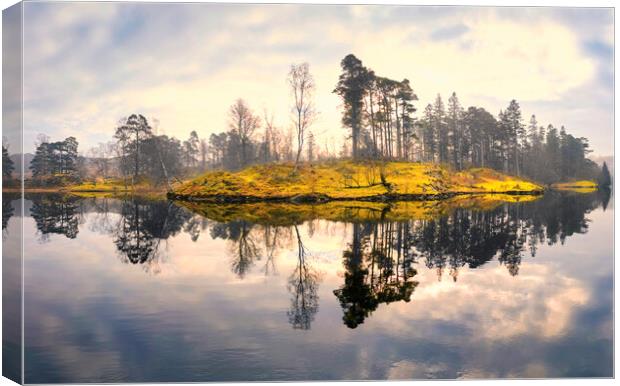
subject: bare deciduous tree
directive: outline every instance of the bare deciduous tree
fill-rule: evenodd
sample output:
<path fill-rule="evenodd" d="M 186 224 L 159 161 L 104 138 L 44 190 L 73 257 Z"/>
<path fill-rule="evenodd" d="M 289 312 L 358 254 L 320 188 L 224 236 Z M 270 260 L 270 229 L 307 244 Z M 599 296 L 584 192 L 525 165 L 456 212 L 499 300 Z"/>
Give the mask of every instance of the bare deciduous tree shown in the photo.
<path fill-rule="evenodd" d="M 292 110 L 293 119 L 295 126 L 297 137 L 297 152 L 295 162 L 297 168 L 302 150 L 306 131 L 316 119 L 317 113 L 314 106 L 313 99 L 313 95 L 315 88 L 314 79 L 310 73 L 308 63 L 303 63 L 298 65 L 292 65 L 287 79 L 290 87 L 291 92 L 294 98 L 294 104 Z"/>
<path fill-rule="evenodd" d="M 115 150 L 115 143 L 110 141 L 105 143 L 98 143 L 98 145 L 89 150 L 89 155 L 93 158 L 93 162 L 96 168 L 97 173 L 105 180 L 109 175 L 109 171 L 110 157 L 114 156 Z"/>
<path fill-rule="evenodd" d="M 239 137 L 241 149 L 241 158 L 242 168 L 248 164 L 248 151 L 252 141 L 252 138 L 255 132 L 260 126 L 260 118 L 252 112 L 243 99 L 238 99 L 231 107 L 229 112 L 230 122 L 230 127 Z"/>

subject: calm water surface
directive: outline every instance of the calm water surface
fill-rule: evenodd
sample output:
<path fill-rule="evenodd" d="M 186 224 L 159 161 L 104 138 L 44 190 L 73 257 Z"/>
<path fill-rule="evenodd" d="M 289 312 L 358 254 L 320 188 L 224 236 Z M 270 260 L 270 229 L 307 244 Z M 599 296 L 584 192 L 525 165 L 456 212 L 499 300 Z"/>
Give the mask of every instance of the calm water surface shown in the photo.
<path fill-rule="evenodd" d="M 605 194 L 550 193 L 536 201 L 418 213 L 391 222 L 386 209 L 375 219 L 349 212 L 344 216 L 300 216 L 301 210 L 284 209 L 279 217 L 262 217 L 260 207 L 184 208 L 168 201 L 130 200 L 33 195 L 24 201 L 25 273 L 25 379 L 27 383 L 63 382 L 273 380 L 564 377 L 611 377 L 613 373 L 613 204 Z M 10 235 L 19 224 L 12 208 L 21 202 L 4 199 L 3 232 Z"/>

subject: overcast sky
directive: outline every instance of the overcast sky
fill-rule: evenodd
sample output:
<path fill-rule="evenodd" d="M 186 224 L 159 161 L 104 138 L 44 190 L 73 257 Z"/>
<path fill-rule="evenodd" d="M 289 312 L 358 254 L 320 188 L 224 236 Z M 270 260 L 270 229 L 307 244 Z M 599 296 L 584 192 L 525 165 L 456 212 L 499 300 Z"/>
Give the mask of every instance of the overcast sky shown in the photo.
<path fill-rule="evenodd" d="M 312 128 L 321 146 L 340 146 L 345 132 L 340 123 L 340 100 L 332 92 L 340 72 L 340 59 L 352 52 L 379 75 L 399 80 L 407 77 L 419 98 L 418 114 L 440 93 L 446 98 L 455 90 L 464 107 L 479 105 L 496 114 L 514 98 L 520 102 L 526 123 L 534 112 L 541 124 L 563 125 L 574 135 L 588 137 L 596 155 L 613 155 L 613 13 L 612 9 L 372 6 L 103 3 L 24 3 L 24 151 L 32 151 L 36 134 L 45 133 L 57 141 L 73 134 L 79 141 L 81 150 L 111 139 L 119 118 L 136 112 L 159 120 L 159 132 L 185 139 L 193 129 L 202 137 L 227 129 L 227 110 L 236 98 L 243 97 L 258 114 L 270 111 L 281 128 L 289 125 L 290 98 L 285 79 L 291 63 L 308 62 L 316 81 L 316 104 L 321 116 Z"/>

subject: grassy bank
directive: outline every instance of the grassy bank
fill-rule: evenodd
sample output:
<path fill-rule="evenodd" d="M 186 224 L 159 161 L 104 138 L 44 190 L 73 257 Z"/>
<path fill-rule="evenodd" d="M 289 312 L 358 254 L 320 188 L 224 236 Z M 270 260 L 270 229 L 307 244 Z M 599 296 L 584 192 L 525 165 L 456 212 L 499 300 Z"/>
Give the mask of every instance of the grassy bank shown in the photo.
<path fill-rule="evenodd" d="M 70 185 L 63 188 L 65 190 L 75 192 L 106 192 L 110 193 L 117 192 L 144 192 L 165 191 L 165 187 L 156 187 L 146 181 L 140 181 L 133 185 L 129 182 L 125 183 L 122 179 L 107 179 L 105 180 L 101 180 L 86 182 L 80 184 Z"/>
<path fill-rule="evenodd" d="M 588 180 L 583 180 L 579 181 L 575 181 L 562 183 L 551 184 L 551 188 L 557 190 L 572 191 L 584 193 L 590 193 L 595 191 L 598 189 L 598 185 L 596 182 Z"/>
<path fill-rule="evenodd" d="M 64 185 L 56 186 L 51 185 L 45 186 L 31 185 L 27 181 L 23 192 L 30 193 L 60 193 L 71 194 L 86 197 L 111 197 L 133 195 L 137 195 L 158 198 L 166 198 L 166 189 L 162 186 L 154 186 L 146 181 L 140 181 L 132 186 L 130 182 L 126 183 L 121 179 L 99 179 L 95 181 L 87 181 L 77 184 L 68 183 Z M 22 190 L 18 187 L 3 187 L 3 192 L 19 192 Z"/>
<path fill-rule="evenodd" d="M 252 166 L 238 172 L 229 172 L 221 171 L 209 172 L 176 187 L 170 197 L 177 199 L 199 201 L 230 202 L 281 201 L 303 202 L 341 200 L 370 200 L 429 199 L 445 198 L 461 194 L 540 194 L 544 188 L 537 184 L 488 169 L 480 168 L 458 172 L 454 172 L 435 164 L 400 162 L 376 163 L 366 162 L 338 161 L 318 164 L 302 164 L 297 169 L 291 164 L 273 164 Z"/>
<path fill-rule="evenodd" d="M 101 180 L 92 182 L 86 182 L 81 184 L 68 186 L 62 190 L 72 194 L 84 197 L 112 197 L 132 195 L 138 195 L 143 197 L 158 198 L 165 198 L 167 193 L 165 187 L 161 186 L 154 186 L 146 181 L 140 181 L 132 186 L 130 182 L 126 184 L 122 179 L 109 179 L 104 181 Z"/>

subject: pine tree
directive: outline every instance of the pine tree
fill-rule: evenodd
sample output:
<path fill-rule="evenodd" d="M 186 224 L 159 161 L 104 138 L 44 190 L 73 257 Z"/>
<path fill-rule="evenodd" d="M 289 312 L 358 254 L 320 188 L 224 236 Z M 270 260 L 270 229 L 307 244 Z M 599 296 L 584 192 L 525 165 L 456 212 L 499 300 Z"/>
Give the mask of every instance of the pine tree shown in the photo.
<path fill-rule="evenodd" d="M 78 159 L 78 143 L 75 137 L 70 136 L 63 141 L 57 145 L 62 149 L 61 155 L 61 159 L 62 169 L 61 173 L 66 174 L 76 174 L 78 171 L 77 163 Z"/>
<path fill-rule="evenodd" d="M 431 104 L 428 104 L 424 110 L 423 125 L 422 134 L 423 132 L 423 156 L 425 161 L 429 162 L 433 162 L 435 160 L 436 150 L 437 152 L 436 140 L 437 136 L 435 130 L 433 108 Z"/>
<path fill-rule="evenodd" d="M 143 141 L 150 137 L 152 134 L 152 129 L 147 120 L 142 114 L 132 114 L 126 119 L 121 121 L 121 124 L 117 128 L 115 134 L 115 138 L 119 141 L 119 145 L 124 147 L 123 151 L 125 155 L 131 154 L 133 159 L 133 180 L 135 181 L 140 173 L 140 149 Z"/>
<path fill-rule="evenodd" d="M 610 188 L 611 186 L 612 181 L 611 180 L 611 176 L 607 166 L 606 162 L 604 162 L 598 180 L 599 187 L 604 188 Z"/>
<path fill-rule="evenodd" d="M 399 101 L 400 113 L 400 121 L 402 140 L 402 152 L 401 157 L 409 161 L 412 142 L 415 136 L 413 128 L 414 119 L 412 115 L 416 110 L 412 102 L 418 100 L 417 95 L 413 92 L 408 79 L 404 79 L 399 85 L 397 100 Z"/>
<path fill-rule="evenodd" d="M 3 144 L 2 147 L 2 173 L 3 179 L 9 179 L 12 177 L 12 173 L 14 169 L 14 163 L 11 159 L 9 155 L 7 147 L 6 148 Z"/>
<path fill-rule="evenodd" d="M 333 92 L 341 96 L 343 100 L 344 108 L 342 120 L 342 124 L 351 129 L 352 139 L 352 154 L 353 158 L 358 158 L 359 148 L 362 126 L 363 101 L 367 91 L 367 86 L 369 79 L 369 74 L 367 69 L 363 66 L 361 61 L 352 54 L 348 54 L 341 62 L 342 71 L 337 85 Z"/>
<path fill-rule="evenodd" d="M 462 142 L 462 118 L 463 112 L 455 92 L 454 91 L 448 101 L 447 126 L 450 152 L 452 153 L 452 165 L 458 169 L 462 169 L 462 153 L 463 149 Z"/>
<path fill-rule="evenodd" d="M 191 167 L 195 167 L 200 150 L 200 140 L 195 130 L 192 130 L 189 137 L 183 144 L 185 157 L 186 161 L 186 166 Z"/>
<path fill-rule="evenodd" d="M 514 133 L 511 126 L 509 115 L 500 109 L 498 116 L 498 119 L 497 135 L 495 136 L 494 147 L 494 152 L 496 160 L 496 167 L 500 167 L 504 172 L 508 172 L 509 170 L 512 153 L 512 148 L 514 137 Z"/>
<path fill-rule="evenodd" d="M 507 123 L 507 128 L 509 156 L 511 158 L 514 172 L 519 176 L 521 173 L 521 149 L 525 139 L 525 131 L 521 115 L 520 107 L 517 101 L 513 99 L 509 105 L 505 112 Z"/>
<path fill-rule="evenodd" d="M 543 178 L 543 182 L 549 182 L 559 181 L 560 176 L 561 158 L 561 147 L 557 129 L 551 124 L 547 127 L 546 135 L 545 158 L 544 166 L 542 166 L 546 176 Z"/>
<path fill-rule="evenodd" d="M 449 161 L 448 149 L 449 143 L 449 137 L 446 119 L 445 107 L 440 94 L 438 94 L 433 107 L 433 122 L 434 130 L 437 136 L 437 144 L 439 156 L 439 163 L 445 163 Z"/>
<path fill-rule="evenodd" d="M 51 175 L 53 172 L 53 166 L 52 151 L 50 143 L 43 142 L 36 148 L 34 157 L 31 162 L 29 167 L 35 177 L 39 177 L 47 175 Z"/>

